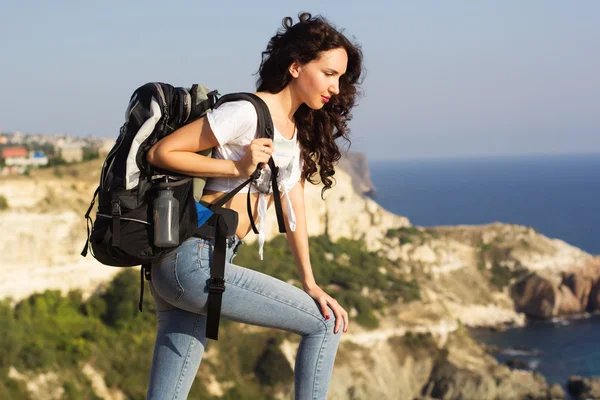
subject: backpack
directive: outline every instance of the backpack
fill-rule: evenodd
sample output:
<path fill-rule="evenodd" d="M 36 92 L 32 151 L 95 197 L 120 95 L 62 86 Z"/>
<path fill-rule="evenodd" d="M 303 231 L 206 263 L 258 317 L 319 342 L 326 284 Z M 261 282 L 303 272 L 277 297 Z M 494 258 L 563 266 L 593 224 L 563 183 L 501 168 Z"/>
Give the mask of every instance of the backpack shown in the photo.
<path fill-rule="evenodd" d="M 208 111 L 230 101 L 247 100 L 253 104 L 258 114 L 257 137 L 273 138 L 273 125 L 268 108 L 262 99 L 251 93 L 234 93 L 218 97 L 218 92 L 196 84 L 189 89 L 177 87 L 164 83 L 150 82 L 135 90 L 130 99 L 125 115 L 125 120 L 115 144 L 107 156 L 103 164 L 99 183 L 85 216 L 87 227 L 87 240 L 81 254 L 85 257 L 88 251 L 101 263 L 109 266 L 126 267 L 142 265 L 139 310 L 142 311 L 143 291 L 143 279 L 150 280 L 151 263 L 178 247 L 159 247 L 154 244 L 153 202 L 159 190 L 169 187 L 179 205 L 179 245 L 192 236 L 215 240 L 207 309 L 207 337 L 217 341 L 222 295 L 225 290 L 224 274 L 226 247 L 226 239 L 234 235 L 237 227 L 238 216 L 235 211 L 223 207 L 233 196 L 256 179 L 261 172 L 258 168 L 247 180 L 212 204 L 200 201 L 206 179 L 186 176 L 151 166 L 146 160 L 146 153 L 154 144 L 177 129 L 206 115 Z M 271 158 L 268 162 L 272 172 L 272 186 L 280 232 L 286 232 L 277 182 L 278 169 Z M 257 233 L 251 210 L 249 188 L 247 206 L 253 231 Z M 98 197 L 98 205 L 95 222 L 91 219 L 90 214 Z M 212 148 L 200 153 L 211 157 Z"/>

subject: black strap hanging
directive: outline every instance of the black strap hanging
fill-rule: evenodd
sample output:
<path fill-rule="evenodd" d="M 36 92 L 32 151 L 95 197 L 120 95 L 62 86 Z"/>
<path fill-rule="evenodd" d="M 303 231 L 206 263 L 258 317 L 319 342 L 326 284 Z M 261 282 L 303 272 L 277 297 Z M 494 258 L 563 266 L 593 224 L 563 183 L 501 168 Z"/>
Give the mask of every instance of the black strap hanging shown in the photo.
<path fill-rule="evenodd" d="M 258 136 L 274 139 L 274 128 L 271 116 L 267 105 L 261 98 L 251 93 L 233 93 L 222 96 L 215 105 L 215 108 L 225 102 L 241 100 L 245 100 L 251 102 L 254 106 L 257 112 L 258 117 L 257 128 Z M 270 157 L 268 164 L 272 172 L 272 180 L 275 208 L 277 216 L 279 231 L 281 234 L 286 232 L 279 189 L 277 185 L 278 169 L 275 165 L 272 157 Z M 250 190 L 249 188 L 247 204 L 247 210 L 253 231 L 258 233 L 254 220 L 251 208 L 250 199 Z M 260 170 L 255 171 L 256 178 L 260 175 Z"/>
<path fill-rule="evenodd" d="M 92 200 L 88 209 L 85 214 L 87 233 L 87 235 L 86 242 L 82 251 L 81 254 L 84 257 L 86 257 L 88 251 L 89 243 L 91 236 L 91 228 L 89 227 L 93 226 L 93 222 L 90 216 L 91 211 L 95 203 L 95 200 L 97 195 L 100 190 L 100 186 L 98 186 L 93 195 Z"/>
<path fill-rule="evenodd" d="M 282 233 L 286 233 L 286 231 L 281 203 L 281 197 L 279 189 L 278 184 L 277 178 L 279 173 L 279 167 L 275 166 L 273 159 L 274 158 L 270 158 L 269 163 L 272 173 L 272 184 L 275 207 L 278 222 L 279 232 Z"/>
<path fill-rule="evenodd" d="M 216 219 L 215 223 L 214 246 L 213 257 L 211 267 L 211 277 L 208 283 L 209 291 L 207 305 L 207 314 L 206 337 L 217 341 L 223 294 L 225 290 L 225 271 L 227 248 L 227 234 L 229 230 L 224 216 L 218 211 L 245 186 L 250 184 L 260 176 L 260 168 L 257 168 L 250 177 L 237 187 L 208 206 L 213 212 Z M 257 127 L 258 137 L 265 137 L 273 139 L 274 130 L 272 120 L 267 105 L 256 95 L 248 93 L 235 93 L 223 96 L 215 104 L 215 108 L 225 102 L 240 100 L 250 101 L 256 109 L 258 118 Z M 274 199 L 280 232 L 284 233 L 285 229 L 279 189 L 277 185 L 278 168 L 271 157 L 269 161 L 269 166 L 272 172 L 272 180 Z M 247 206 L 251 224 L 254 231 L 258 233 L 252 214 L 249 187 Z"/>
<path fill-rule="evenodd" d="M 138 308 L 141 313 L 142 309 L 143 299 L 144 289 L 144 278 L 148 281 L 152 280 L 151 279 L 151 264 L 144 264 L 141 266 L 140 273 L 140 296 Z"/>
<path fill-rule="evenodd" d="M 250 184 L 248 188 L 247 201 L 247 210 L 249 217 L 250 224 L 252 229 L 255 234 L 258 234 L 259 232 L 257 228 L 252 214 L 251 197 L 251 186 Z"/>
<path fill-rule="evenodd" d="M 225 283 L 224 276 L 225 272 L 226 242 L 227 225 L 224 219 L 221 215 L 217 215 L 215 244 L 211 268 L 211 276 L 209 284 L 209 291 L 207 305 L 207 314 L 206 337 L 214 340 L 218 340 L 218 331 L 221 311 L 222 297 L 225 290 Z"/>

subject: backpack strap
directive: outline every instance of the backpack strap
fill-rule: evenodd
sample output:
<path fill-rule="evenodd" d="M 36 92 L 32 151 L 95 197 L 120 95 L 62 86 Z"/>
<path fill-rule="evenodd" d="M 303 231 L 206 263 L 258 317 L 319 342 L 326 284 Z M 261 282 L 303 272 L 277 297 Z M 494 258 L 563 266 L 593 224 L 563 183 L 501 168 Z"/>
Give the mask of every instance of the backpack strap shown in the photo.
<path fill-rule="evenodd" d="M 206 337 L 217 341 L 222 301 L 222 297 L 225 290 L 225 282 L 224 278 L 225 268 L 226 246 L 228 227 L 223 216 L 217 211 L 243 188 L 256 180 L 261 173 L 258 167 L 250 177 L 237 187 L 222 197 L 210 206 L 215 215 L 216 220 L 215 227 L 215 242 L 212 262 L 207 305 L 207 314 Z M 273 139 L 274 133 L 273 123 L 267 106 L 262 99 L 252 93 L 235 93 L 222 96 L 215 105 L 215 109 L 225 102 L 243 100 L 251 102 L 255 108 L 258 116 L 257 129 L 257 134 L 259 138 L 265 137 Z M 274 197 L 280 232 L 284 233 L 285 229 L 281 201 L 277 184 L 278 169 L 275 165 L 272 156 L 268 161 L 272 172 L 272 181 Z M 258 233 L 252 216 L 250 200 L 250 186 L 247 201 L 248 214 L 254 232 Z"/>
<path fill-rule="evenodd" d="M 151 265 L 152 264 L 148 263 L 147 264 L 143 264 L 141 265 L 140 274 L 140 295 L 138 307 L 139 311 L 142 312 L 143 308 L 144 283 L 144 278 L 148 281 L 152 280 L 151 279 Z"/>
<path fill-rule="evenodd" d="M 258 116 L 257 132 L 259 138 L 264 137 L 274 139 L 274 128 L 271 115 L 267 105 L 260 97 L 252 93 L 233 93 L 225 95 L 216 103 L 215 108 L 225 102 L 243 100 L 248 101 L 254 105 Z M 272 184 L 275 207 L 278 222 L 279 232 L 284 233 L 286 232 L 279 190 L 277 180 L 279 169 L 275 164 L 272 156 L 268 162 L 271 172 Z M 254 233 L 259 234 L 257 229 L 252 215 L 250 197 L 250 187 L 248 192 L 247 209 L 249 217 Z M 258 169 L 255 173 L 256 177 L 261 173 Z"/>
<path fill-rule="evenodd" d="M 215 243 L 211 268 L 207 306 L 207 314 L 206 337 L 214 340 L 218 340 L 218 334 L 220 317 L 222 300 L 222 296 L 225 290 L 225 281 L 224 279 L 226 258 L 227 225 L 222 215 L 216 213 L 215 236 Z"/>
<path fill-rule="evenodd" d="M 95 203 L 95 200 L 97 195 L 100 190 L 100 186 L 98 186 L 93 195 L 92 200 L 88 209 L 85 215 L 86 222 L 87 234 L 86 242 L 82 251 L 81 254 L 84 257 L 88 256 L 87 255 L 89 244 L 90 239 L 91 235 L 91 231 L 90 226 L 93 226 L 93 222 L 90 216 L 91 211 Z"/>

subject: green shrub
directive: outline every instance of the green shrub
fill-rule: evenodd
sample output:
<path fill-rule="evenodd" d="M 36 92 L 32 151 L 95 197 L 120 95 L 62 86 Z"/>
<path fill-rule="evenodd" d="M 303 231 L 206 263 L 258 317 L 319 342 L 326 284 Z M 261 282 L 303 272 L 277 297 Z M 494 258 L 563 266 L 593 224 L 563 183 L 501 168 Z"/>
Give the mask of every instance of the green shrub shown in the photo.
<path fill-rule="evenodd" d="M 409 243 L 422 243 L 425 239 L 427 237 L 427 233 L 413 226 L 405 227 L 390 229 L 386 232 L 386 238 L 390 239 L 397 238 L 401 245 Z"/>
<path fill-rule="evenodd" d="M 82 156 L 82 161 L 87 161 L 97 159 L 99 158 L 99 153 L 98 149 L 94 147 L 87 146 L 82 148 L 83 155 Z"/>
<path fill-rule="evenodd" d="M 258 359 L 255 366 L 254 371 L 261 384 L 271 386 L 281 383 L 291 383 L 293 380 L 293 372 L 287 360 L 279 348 L 277 342 L 274 338 L 270 338 L 267 343 L 262 353 Z"/>
<path fill-rule="evenodd" d="M 430 332 L 422 333 L 414 333 L 410 331 L 403 336 L 403 342 L 407 347 L 412 348 L 432 347 L 436 347 L 432 336 Z"/>
<path fill-rule="evenodd" d="M 511 280 L 516 277 L 520 276 L 520 271 L 516 270 L 511 270 L 508 266 L 503 266 L 495 262 L 492 266 L 490 283 L 500 290 L 509 285 Z"/>
<path fill-rule="evenodd" d="M 2 374 L 5 378 L 0 378 L 0 399 L 26 399 L 30 398 L 26 387 L 26 383 L 24 382 L 14 380 L 7 377 L 8 373 L 7 372 Z"/>
<path fill-rule="evenodd" d="M 313 273 L 318 284 L 324 288 L 330 285 L 339 286 L 339 291 L 330 293 L 347 311 L 354 307 L 358 312 L 356 322 L 365 327 L 372 328 L 378 326 L 373 311 L 385 305 L 372 296 L 362 296 L 362 289 L 366 288 L 381 292 L 388 302 L 393 302 L 400 298 L 407 302 L 420 299 L 419 287 L 416 281 L 405 281 L 397 277 L 380 273 L 380 267 L 387 265 L 388 261 L 377 254 L 367 250 L 364 241 L 342 238 L 335 242 L 325 235 L 310 238 L 311 262 Z M 285 237 L 279 235 L 264 246 L 264 261 L 260 261 L 258 254 L 258 247 L 256 243 L 242 246 L 239 254 L 235 262 L 248 268 L 257 270 L 285 281 L 298 280 L 298 275 L 293 256 Z M 411 228 L 407 231 L 413 232 L 415 228 Z"/>
<path fill-rule="evenodd" d="M 9 208 L 8 200 L 7 199 L 4 195 L 0 195 L 0 210 L 5 210 Z"/>
<path fill-rule="evenodd" d="M 107 386 L 118 388 L 129 398 L 144 398 L 151 365 L 157 322 L 152 298 L 146 288 L 144 299 L 144 313 L 139 313 L 137 309 L 139 294 L 139 272 L 135 269 L 123 269 L 103 290 L 84 300 L 81 291 L 73 291 L 64 296 L 57 291 L 49 291 L 31 296 L 19 302 L 12 309 L 8 301 L 0 302 L 0 371 L 6 371 L 11 365 L 21 372 L 41 372 L 54 371 L 65 377 L 65 398 L 95 398 L 89 389 L 89 383 L 81 371 L 82 363 L 89 362 L 104 375 Z M 369 328 L 377 326 L 376 310 L 399 298 L 414 299 L 419 297 L 418 284 L 380 273 L 381 267 L 387 267 L 386 260 L 367 250 L 363 242 L 343 239 L 333 243 L 326 235 L 310 239 L 313 268 L 318 283 L 324 287 L 335 284 L 340 289 L 331 293 L 347 310 L 356 309 L 358 314 L 352 321 Z M 279 349 L 284 339 L 294 342 L 298 337 L 290 333 L 266 329 L 249 333 L 242 325 L 223 319 L 220 328 L 220 341 L 207 343 L 219 357 L 203 359 L 202 366 L 219 381 L 233 382 L 223 399 L 272 399 L 277 388 L 282 389 L 291 385 L 292 374 L 289 364 Z M 299 277 L 285 237 L 281 236 L 265 245 L 265 262 L 259 261 L 257 244 L 243 246 L 236 263 L 274 275 L 285 281 Z M 25 388 L 0 373 L 0 398 L 26 398 L 19 392 Z M 204 386 L 206 382 L 202 379 L 196 379 L 188 399 L 205 400 L 212 399 Z M 366 286 L 373 295 L 365 296 L 361 294 Z"/>

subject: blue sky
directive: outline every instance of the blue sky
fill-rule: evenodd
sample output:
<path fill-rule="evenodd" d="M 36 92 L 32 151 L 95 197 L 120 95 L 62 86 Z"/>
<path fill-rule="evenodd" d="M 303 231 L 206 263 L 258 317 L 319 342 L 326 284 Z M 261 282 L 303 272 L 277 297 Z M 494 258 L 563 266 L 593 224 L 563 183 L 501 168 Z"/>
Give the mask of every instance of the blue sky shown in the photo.
<path fill-rule="evenodd" d="M 70 1 L 38 2 L 24 1 L 3 2 L 0 17 L 0 130 L 8 131 L 59 133 L 116 137 L 131 91 L 148 81 L 165 81 L 181 87 L 197 82 L 219 89 L 221 93 L 253 90 L 261 52 L 286 15 L 296 17 L 301 10 L 323 15 L 362 45 L 367 73 L 363 86 L 364 94 L 351 122 L 353 150 L 365 152 L 371 160 L 527 154 L 600 152 L 600 1 L 590 0 L 571 2 L 550 0 L 464 1 L 295 1 L 108 1 L 89 3 Z"/>

